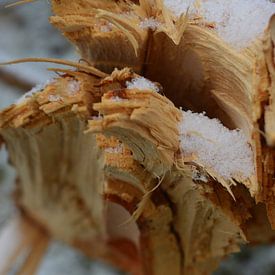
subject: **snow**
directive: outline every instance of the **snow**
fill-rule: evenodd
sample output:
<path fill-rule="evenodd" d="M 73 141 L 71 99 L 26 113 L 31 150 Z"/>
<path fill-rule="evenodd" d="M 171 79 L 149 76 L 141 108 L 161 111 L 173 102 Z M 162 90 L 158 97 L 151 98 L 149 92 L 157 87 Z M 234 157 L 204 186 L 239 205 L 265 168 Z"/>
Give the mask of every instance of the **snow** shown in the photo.
<path fill-rule="evenodd" d="M 110 98 L 111 101 L 116 102 L 120 102 L 129 101 L 126 99 L 122 98 L 118 96 L 114 96 Z"/>
<path fill-rule="evenodd" d="M 79 81 L 75 80 L 72 80 L 68 82 L 67 89 L 68 89 L 67 92 L 69 96 L 73 96 L 77 94 L 78 93 L 80 89 L 80 85 Z"/>
<path fill-rule="evenodd" d="M 110 23 L 106 23 L 105 25 L 101 25 L 100 27 L 100 31 L 104 33 L 107 33 L 112 31 L 113 29 L 113 25 Z"/>
<path fill-rule="evenodd" d="M 123 153 L 124 146 L 121 144 L 117 145 L 119 146 L 113 147 L 109 147 L 105 148 L 105 151 L 106 153 L 119 154 Z"/>
<path fill-rule="evenodd" d="M 92 116 L 92 120 L 99 121 L 103 120 L 103 116 L 99 114 L 97 115 L 99 116 Z"/>
<path fill-rule="evenodd" d="M 186 13 L 189 8 L 189 12 L 193 13 L 194 11 L 195 13 L 195 8 L 196 0 L 164 0 L 164 2 L 165 6 L 171 10 L 176 16 L 179 16 Z"/>
<path fill-rule="evenodd" d="M 216 24 L 216 30 L 221 37 L 228 43 L 240 49 L 249 45 L 255 38 L 260 36 L 267 26 L 270 18 L 275 12 L 275 3 L 272 3 L 268 0 L 202 0 L 199 2 L 195 0 L 164 0 L 165 5 L 178 16 L 187 11 L 188 7 L 190 7 L 189 14 L 202 14 L 206 21 Z"/>
<path fill-rule="evenodd" d="M 179 127 L 180 133 L 180 143 L 183 156 L 189 157 L 191 156 L 195 157 L 195 162 L 206 168 L 210 169 L 222 177 L 226 180 L 237 178 L 246 179 L 254 174 L 253 153 L 245 135 L 243 134 L 241 130 L 230 130 L 223 126 L 219 120 L 209 118 L 203 114 L 194 113 L 190 111 L 182 111 L 182 120 Z"/>
<path fill-rule="evenodd" d="M 54 83 L 55 80 L 54 79 L 50 79 L 43 83 L 37 85 L 29 91 L 19 98 L 16 102 L 16 104 L 20 104 L 26 100 L 30 98 L 34 95 L 38 93 L 43 91 L 46 87 L 47 86 L 53 83 Z M 80 85 L 79 81 L 75 80 L 72 80 L 68 82 L 67 88 L 67 92 L 69 96 L 73 96 L 77 94 L 78 93 L 80 89 Z M 62 100 L 62 97 L 59 95 L 49 95 L 48 99 L 50 100 L 48 101 L 54 102 Z"/>
<path fill-rule="evenodd" d="M 63 98 L 59 95 L 49 95 L 48 98 L 49 101 L 52 102 L 57 102 L 63 100 Z"/>
<path fill-rule="evenodd" d="M 44 90 L 46 86 L 54 82 L 54 80 L 52 79 L 48 80 L 44 83 L 41 83 L 32 88 L 32 89 L 19 98 L 16 102 L 16 104 L 20 104 L 24 102 L 26 100 L 30 98 L 34 95 Z"/>
<path fill-rule="evenodd" d="M 127 89 L 131 89 L 146 90 L 151 90 L 157 92 L 159 91 L 159 89 L 156 84 L 147 79 L 143 77 L 137 77 L 133 79 L 132 80 L 131 82 L 127 81 L 126 84 Z"/>
<path fill-rule="evenodd" d="M 143 29 L 149 29 L 154 30 L 160 26 L 160 22 L 154 18 L 152 17 L 148 18 L 146 18 L 142 21 L 141 21 L 139 26 Z"/>

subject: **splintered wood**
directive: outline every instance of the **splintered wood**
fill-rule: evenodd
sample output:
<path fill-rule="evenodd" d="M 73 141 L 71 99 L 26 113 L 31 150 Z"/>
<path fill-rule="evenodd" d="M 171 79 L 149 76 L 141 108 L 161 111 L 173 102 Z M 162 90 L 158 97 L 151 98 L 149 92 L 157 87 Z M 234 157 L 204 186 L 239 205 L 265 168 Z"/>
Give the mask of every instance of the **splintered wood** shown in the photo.
<path fill-rule="evenodd" d="M 226 256 L 239 250 L 241 244 L 267 243 L 274 241 L 275 217 L 275 118 L 274 89 L 275 73 L 274 54 L 275 20 L 271 18 L 265 30 L 241 50 L 226 42 L 213 23 L 208 21 L 198 4 L 188 13 L 176 14 L 161 1 L 52 0 L 53 15 L 50 20 L 77 48 L 86 65 L 66 61 L 61 64 L 77 67 L 76 70 L 58 69 L 59 76 L 37 87 L 0 113 L 0 134 L 8 149 L 10 161 L 17 171 L 16 204 L 25 217 L 40 225 L 48 235 L 60 239 L 81 250 L 90 257 L 103 260 L 127 272 L 138 275 L 154 275 L 211 274 Z"/>

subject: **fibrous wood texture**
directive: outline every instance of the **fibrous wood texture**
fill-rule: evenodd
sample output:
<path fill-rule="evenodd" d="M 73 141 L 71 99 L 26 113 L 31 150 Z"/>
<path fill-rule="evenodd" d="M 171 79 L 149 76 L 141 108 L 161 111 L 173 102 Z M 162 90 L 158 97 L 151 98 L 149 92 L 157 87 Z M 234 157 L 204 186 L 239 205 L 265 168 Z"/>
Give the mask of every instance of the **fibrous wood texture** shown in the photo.
<path fill-rule="evenodd" d="M 275 238 L 272 230 L 275 226 L 274 171 L 275 162 L 274 137 L 275 110 L 274 105 L 274 17 L 262 36 L 242 50 L 238 50 L 224 41 L 215 31 L 211 22 L 206 22 L 202 16 L 190 18 L 187 14 L 177 17 L 160 1 L 65 1 L 52 0 L 54 16 L 50 19 L 77 48 L 88 65 L 78 67 L 77 71 L 56 69 L 62 74 L 15 104 L 2 111 L 0 115 L 0 132 L 10 154 L 10 160 L 17 170 L 16 203 L 25 215 L 36 221 L 51 235 L 79 248 L 90 257 L 104 260 L 134 274 L 210 274 L 226 255 L 238 251 L 241 244 L 270 242 Z M 205 112 L 207 116 L 219 119 L 226 128 L 202 115 L 194 115 L 199 123 L 202 119 L 211 125 L 210 129 L 220 129 L 216 135 L 235 135 L 242 145 L 239 149 L 219 147 L 213 158 L 219 157 L 218 164 L 211 160 L 209 165 L 203 161 L 204 141 L 210 142 L 209 153 L 213 146 L 219 146 L 217 137 L 210 140 L 198 130 L 183 131 L 185 123 L 190 123 L 190 112 Z M 229 158 L 230 150 L 236 150 L 232 163 L 237 159 L 237 169 L 223 173 Z M 200 142 L 196 152 L 186 153 L 189 149 L 182 139 L 189 139 L 193 142 Z M 144 28 L 145 19 L 155 20 L 153 26 Z"/>

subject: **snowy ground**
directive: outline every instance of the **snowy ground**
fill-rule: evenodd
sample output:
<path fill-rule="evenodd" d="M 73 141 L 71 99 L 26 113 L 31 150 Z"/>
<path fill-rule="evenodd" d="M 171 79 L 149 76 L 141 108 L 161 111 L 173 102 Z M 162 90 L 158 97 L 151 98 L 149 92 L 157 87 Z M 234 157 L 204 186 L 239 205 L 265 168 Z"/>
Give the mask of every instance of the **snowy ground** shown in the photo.
<path fill-rule="evenodd" d="M 0 8 L 0 61 L 5 61 L 17 58 L 30 57 L 51 57 L 77 60 L 74 50 L 70 46 L 57 31 L 56 31 L 48 24 L 49 6 L 47 1 L 40 0 L 39 2 L 11 9 L 3 9 L 3 5 L 10 1 L 1 1 Z M 118 274 L 107 267 L 90 261 L 82 255 L 63 244 L 57 242 L 53 242 L 48 251 L 38 271 L 38 275 L 89 275 L 105 275 Z M 222 263 L 215 275 L 275 275 L 275 247 L 261 247 L 252 249 L 243 248 L 243 252 L 230 257 L 227 261 Z M 50 65 L 36 64 L 24 64 L 1 68 L 0 66 L 0 109 L 15 101 L 23 92 L 28 92 L 20 86 L 10 85 L 1 78 L 1 72 L 4 70 L 15 75 L 30 84 L 34 85 L 50 78 L 52 74 L 45 70 Z M 16 210 L 14 209 L 10 196 L 15 176 L 12 168 L 7 165 L 5 150 L 1 149 L 0 155 L 0 228 Z"/>

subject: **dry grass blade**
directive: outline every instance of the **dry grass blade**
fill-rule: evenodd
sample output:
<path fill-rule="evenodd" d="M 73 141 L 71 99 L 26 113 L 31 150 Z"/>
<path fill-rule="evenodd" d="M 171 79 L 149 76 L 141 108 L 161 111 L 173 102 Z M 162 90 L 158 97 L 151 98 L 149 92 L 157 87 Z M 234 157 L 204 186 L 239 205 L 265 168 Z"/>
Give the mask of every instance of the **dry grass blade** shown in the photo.
<path fill-rule="evenodd" d="M 66 60 L 51 58 L 25 58 L 21 59 L 17 59 L 9 62 L 6 62 L 0 63 L 0 66 L 17 64 L 21 63 L 36 62 L 40 62 L 53 63 L 68 66 L 74 67 L 78 69 L 87 73 L 91 73 L 92 74 L 99 77 L 105 77 L 108 75 L 103 72 L 91 66 L 85 65 L 75 62 Z"/>
<path fill-rule="evenodd" d="M 32 3 L 33 2 L 37 0 L 22 0 L 20 1 L 19 1 L 6 5 L 5 8 L 9 8 L 17 6 L 24 4 Z"/>

